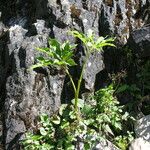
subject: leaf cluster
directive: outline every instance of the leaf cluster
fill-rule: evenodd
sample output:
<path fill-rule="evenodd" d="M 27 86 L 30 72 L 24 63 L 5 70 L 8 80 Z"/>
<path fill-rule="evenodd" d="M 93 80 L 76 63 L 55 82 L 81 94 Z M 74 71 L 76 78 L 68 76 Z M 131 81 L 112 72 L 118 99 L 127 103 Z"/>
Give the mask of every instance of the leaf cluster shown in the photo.
<path fill-rule="evenodd" d="M 75 37 L 80 39 L 83 43 L 86 48 L 85 49 L 85 54 L 88 55 L 94 51 L 96 50 L 97 51 L 101 51 L 103 47 L 108 46 L 115 47 L 115 45 L 113 43 L 115 39 L 114 38 L 110 38 L 99 36 L 101 37 L 96 38 L 96 37 L 93 32 L 92 30 L 88 30 L 88 31 L 87 35 L 84 34 L 77 31 L 71 31 L 70 33 Z"/>
<path fill-rule="evenodd" d="M 74 89 L 75 95 L 74 99 L 72 100 L 72 104 L 62 104 L 60 108 L 58 113 L 48 117 L 48 115 L 41 115 L 40 120 L 40 126 L 37 133 L 33 134 L 28 134 L 26 138 L 23 142 L 24 148 L 26 150 L 63 150 L 73 150 L 78 148 L 81 142 L 84 150 L 92 149 L 99 140 L 104 139 L 108 139 L 115 136 L 113 131 L 114 129 L 118 130 L 122 130 L 122 120 L 127 121 L 128 113 L 123 114 L 121 107 L 118 106 L 119 103 L 114 95 L 114 91 L 112 85 L 96 92 L 94 97 L 91 98 L 90 104 L 83 100 L 79 98 L 79 93 L 82 80 L 83 72 L 85 68 L 86 62 L 89 58 L 89 57 L 93 52 L 102 50 L 103 47 L 107 46 L 111 46 L 115 47 L 113 38 L 102 37 L 96 38 L 91 29 L 86 35 L 77 31 L 71 31 L 71 34 L 75 37 L 80 39 L 83 43 L 86 56 L 82 68 L 81 74 L 76 87 L 71 75 L 68 70 L 68 66 L 72 66 L 77 65 L 73 59 L 73 50 L 77 45 L 72 45 L 67 41 L 62 44 L 55 39 L 49 39 L 49 47 L 45 48 L 37 48 L 42 54 L 46 54 L 47 57 L 41 57 L 43 56 L 37 57 L 38 63 L 32 66 L 32 68 L 54 66 L 63 68 L 66 72 L 69 77 L 71 82 Z"/>
<path fill-rule="evenodd" d="M 37 57 L 38 63 L 34 65 L 31 67 L 32 69 L 40 67 L 55 66 L 55 67 L 59 66 L 63 68 L 64 67 L 68 66 L 72 66 L 76 65 L 76 64 L 72 58 L 74 54 L 73 51 L 73 50 L 76 46 L 77 45 L 72 45 L 67 41 L 62 44 L 55 39 L 49 39 L 49 47 L 43 48 L 37 48 L 38 51 L 42 52 L 42 53 L 47 55 L 47 57 L 41 57 L 43 56 Z"/>

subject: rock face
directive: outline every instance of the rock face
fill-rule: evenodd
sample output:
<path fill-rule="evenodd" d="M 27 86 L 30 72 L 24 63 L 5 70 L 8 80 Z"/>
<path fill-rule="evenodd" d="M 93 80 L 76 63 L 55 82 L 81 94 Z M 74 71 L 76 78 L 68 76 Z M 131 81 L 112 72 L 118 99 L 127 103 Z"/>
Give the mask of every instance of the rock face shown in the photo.
<path fill-rule="evenodd" d="M 150 57 L 150 26 L 145 26 L 145 27 L 138 29 L 132 32 L 130 37 L 128 41 L 129 41 L 129 44 L 131 48 L 135 53 L 137 56 L 141 58 L 146 57 Z"/>
<path fill-rule="evenodd" d="M 25 37 L 27 30 L 23 29 L 21 26 L 17 25 L 14 26 L 9 29 L 9 39 L 10 41 L 8 45 L 8 52 L 10 57 L 11 64 L 7 67 L 11 67 L 11 72 L 7 78 L 6 85 L 6 91 L 7 93 L 5 97 L 5 126 L 6 130 L 5 134 L 6 140 L 6 148 L 9 149 L 15 147 L 14 143 L 20 138 L 25 131 L 31 128 L 35 128 L 36 124 L 36 117 L 41 113 L 47 113 L 49 114 L 58 109 L 60 105 L 60 100 L 61 92 L 63 87 L 63 83 L 65 75 L 60 73 L 50 72 L 47 70 L 42 69 L 33 71 L 27 71 L 28 67 L 34 63 L 34 58 L 37 53 L 33 50 L 37 47 L 46 46 L 49 33 L 49 30 L 44 27 L 45 24 L 44 21 L 38 20 L 36 24 L 37 29 L 41 31 L 36 36 L 32 37 Z"/>
<path fill-rule="evenodd" d="M 129 148 L 129 150 L 149 150 L 150 147 L 150 143 L 145 140 L 142 138 L 139 138 L 135 139 L 135 140 L 131 142 L 131 144 Z"/>
<path fill-rule="evenodd" d="M 136 137 L 141 137 L 145 140 L 149 142 L 150 142 L 150 115 L 149 115 L 147 116 L 146 116 L 138 120 L 136 124 L 135 129 Z"/>
<path fill-rule="evenodd" d="M 119 148 L 114 145 L 109 141 L 107 140 L 103 140 L 105 141 L 102 141 L 98 144 L 97 144 L 95 148 L 92 149 L 94 150 L 121 150 Z"/>
<path fill-rule="evenodd" d="M 132 141 L 130 145 L 129 150 L 149 150 L 150 146 L 150 115 L 143 117 L 136 122 L 135 127 L 136 139 Z"/>
<path fill-rule="evenodd" d="M 64 81 L 65 75 L 58 70 L 42 68 L 33 71 L 29 71 L 28 68 L 36 62 L 36 56 L 41 55 L 34 49 L 37 47 L 44 47 L 48 45 L 47 43 L 48 37 L 57 38 L 61 41 L 64 41 L 69 38 L 73 42 L 74 40 L 67 35 L 67 31 L 71 29 L 76 29 L 85 33 L 86 33 L 88 29 L 93 29 L 96 34 L 105 36 L 109 34 L 116 36 L 120 45 L 124 45 L 126 42 L 130 33 L 133 29 L 140 28 L 144 23 L 148 23 L 149 14 L 147 10 L 149 6 L 149 0 L 116 0 L 104 0 L 103 2 L 99 0 L 34 0 L 0 0 L 0 7 L 1 16 L 0 29 L 0 103 L 2 107 L 0 112 L 4 112 L 3 117 L 4 127 L 3 138 L 5 149 L 19 149 L 17 142 L 23 137 L 24 132 L 28 130 L 33 130 L 36 126 L 36 119 L 39 114 L 44 112 L 50 114 L 59 108 L 61 101 L 60 99 Z M 85 83 L 85 88 L 91 91 L 94 87 L 95 77 L 104 67 L 102 54 L 98 54 L 95 56 L 91 56 L 84 75 Z M 82 51 L 80 49 L 82 44 L 79 44 L 79 47 L 76 52 L 77 60 L 81 62 Z M 93 68 L 91 75 L 91 67 Z"/>

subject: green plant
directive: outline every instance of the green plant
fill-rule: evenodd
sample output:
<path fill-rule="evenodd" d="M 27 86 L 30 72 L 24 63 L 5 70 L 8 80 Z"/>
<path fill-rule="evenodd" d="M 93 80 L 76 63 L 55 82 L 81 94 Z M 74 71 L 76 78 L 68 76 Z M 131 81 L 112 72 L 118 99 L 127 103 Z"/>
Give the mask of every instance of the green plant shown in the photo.
<path fill-rule="evenodd" d="M 94 98 L 96 101 L 95 105 L 93 106 L 85 104 L 85 109 L 84 107 L 82 111 L 85 113 L 88 113 L 85 115 L 89 118 L 87 119 L 92 118 L 91 125 L 98 129 L 98 132 L 101 132 L 101 136 L 108 139 L 110 137 L 114 136 L 113 130 L 121 130 L 122 128 L 122 121 L 127 119 L 129 116 L 129 114 L 127 112 L 123 114 L 122 107 L 123 106 L 119 106 L 119 103 L 117 99 L 114 95 L 114 93 L 113 86 L 111 85 L 106 88 L 101 89 L 95 93 Z"/>
<path fill-rule="evenodd" d="M 72 58 L 73 54 L 73 50 L 76 46 L 77 45 L 72 45 L 67 41 L 62 44 L 60 43 L 55 39 L 49 39 L 49 47 L 43 48 L 38 48 L 36 49 L 44 54 L 46 54 L 46 57 L 41 57 L 43 56 L 37 57 L 38 63 L 32 66 L 31 69 L 37 68 L 40 67 L 44 67 L 53 66 L 58 67 L 58 66 L 62 68 L 66 69 L 67 66 L 72 66 L 76 65 L 76 64 Z"/>
<path fill-rule="evenodd" d="M 78 147 L 79 143 L 82 142 L 84 143 L 84 148 L 85 150 L 91 148 L 94 144 L 96 139 L 92 138 L 94 139 L 91 138 L 94 137 L 98 140 L 98 135 L 95 130 L 92 129 L 86 126 L 83 121 L 78 122 L 74 111 L 74 106 L 72 105 L 63 104 L 59 110 L 59 113 L 54 115 L 49 118 L 48 115 L 42 115 L 40 118 L 40 125 L 39 132 L 34 135 L 28 134 L 26 138 L 28 139 L 23 142 L 24 147 L 25 145 L 25 150 L 31 150 L 29 149 L 36 150 L 73 150 Z"/>
<path fill-rule="evenodd" d="M 134 139 L 133 134 L 132 132 L 127 131 L 127 135 L 120 136 L 122 135 L 115 137 L 115 142 L 118 147 L 122 150 L 126 150 L 131 141 Z"/>
<path fill-rule="evenodd" d="M 114 82 L 114 86 L 115 84 L 116 86 L 115 94 L 121 97 L 124 96 L 128 97 L 128 101 L 129 101 L 127 105 L 125 106 L 129 109 L 127 110 L 130 111 L 137 116 L 137 112 L 142 111 L 144 114 L 147 113 L 149 114 L 149 105 L 147 105 L 148 101 L 149 93 L 150 85 L 149 87 L 150 77 L 150 73 L 149 69 L 150 67 L 150 63 L 148 60 L 145 64 L 140 67 L 139 65 L 139 68 L 138 73 L 136 75 L 136 81 L 135 81 L 131 84 L 124 83 L 116 81 L 119 83 Z M 142 106 L 145 109 L 141 110 Z M 146 105 L 142 105 L 145 103 Z"/>
<path fill-rule="evenodd" d="M 48 58 L 42 57 L 38 57 L 37 59 L 39 62 L 35 65 L 32 66 L 32 68 L 43 67 L 51 65 L 53 66 L 60 67 L 65 70 L 65 71 L 69 77 L 73 87 L 74 91 L 74 97 L 75 101 L 74 102 L 76 115 L 78 120 L 80 119 L 80 116 L 78 106 L 79 93 L 81 85 L 83 74 L 87 61 L 92 53 L 95 51 L 100 51 L 105 46 L 115 46 L 112 42 L 115 40 L 112 38 L 108 38 L 100 37 L 97 39 L 96 40 L 94 33 L 93 35 L 93 31 L 89 30 L 88 34 L 86 35 L 77 31 L 73 31 L 69 32 L 75 37 L 78 38 L 83 42 L 85 54 L 85 59 L 82 66 L 82 70 L 78 81 L 77 88 L 70 73 L 69 72 L 68 66 L 72 66 L 76 65 L 76 64 L 72 58 L 73 54 L 73 51 L 72 51 L 75 47 L 75 45 L 72 46 L 69 42 L 66 42 L 62 44 L 60 43 L 55 39 L 50 39 L 49 42 L 49 48 L 38 48 L 39 51 L 48 55 Z"/>
<path fill-rule="evenodd" d="M 132 85 L 124 84 L 120 84 L 116 91 L 116 93 L 123 93 L 128 92 L 130 95 L 134 97 L 138 100 L 142 98 L 141 96 L 141 92 L 140 88 L 138 88 L 136 84 L 130 84 Z"/>
<path fill-rule="evenodd" d="M 122 107 L 118 107 L 117 99 L 113 95 L 114 90 L 111 84 L 110 86 L 99 90 L 91 100 L 92 100 L 93 105 L 87 104 L 83 100 L 79 100 L 78 106 L 81 110 L 82 114 L 82 120 L 78 121 L 75 113 L 74 104 L 62 104 L 57 114 L 55 114 L 50 117 L 47 115 L 43 115 L 40 117 L 39 130 L 36 134 L 28 134 L 26 139 L 23 143 L 25 147 L 25 150 L 53 150 L 57 149 L 64 150 L 73 150 L 79 146 L 81 142 L 84 150 L 92 149 L 98 141 L 106 139 L 111 140 L 110 136 L 111 137 L 115 137 L 114 129 L 121 131 L 122 127 L 123 121 L 127 121 L 128 117 L 129 117 L 127 113 L 123 114 Z"/>
<path fill-rule="evenodd" d="M 118 107 L 118 100 L 113 96 L 114 92 L 112 85 L 96 92 L 94 97 L 91 98 L 90 104 L 79 98 L 79 93 L 82 81 L 83 73 L 86 66 L 87 61 L 92 53 L 96 51 L 100 51 L 105 46 L 115 46 L 111 43 L 115 40 L 112 38 L 106 38 L 100 37 L 96 39 L 92 31 L 85 35 L 76 31 L 71 31 L 71 34 L 75 37 L 80 39 L 83 43 L 85 54 L 85 58 L 82 67 L 81 73 L 78 82 L 76 86 L 72 77 L 69 71 L 68 66 L 72 66 L 77 65 L 72 58 L 75 45 L 70 45 L 68 41 L 63 44 L 59 43 L 56 39 L 49 39 L 49 48 L 38 48 L 39 51 L 48 55 L 44 57 L 37 57 L 38 63 L 32 66 L 32 69 L 39 67 L 45 67 L 52 66 L 59 67 L 64 70 L 69 77 L 73 87 L 74 91 L 74 99 L 72 100 L 72 104 L 62 104 L 60 108 L 58 113 L 51 116 L 43 115 L 40 118 L 40 122 L 39 127 L 37 132 L 33 134 L 28 134 L 26 139 L 23 143 L 25 150 L 33 149 L 34 150 L 53 150 L 57 149 L 64 150 L 73 150 L 78 147 L 81 142 L 85 150 L 90 149 L 102 138 L 110 139 L 115 136 L 114 130 L 122 130 L 122 120 L 127 120 L 129 114 L 125 113 L 123 116 L 122 107 Z"/>

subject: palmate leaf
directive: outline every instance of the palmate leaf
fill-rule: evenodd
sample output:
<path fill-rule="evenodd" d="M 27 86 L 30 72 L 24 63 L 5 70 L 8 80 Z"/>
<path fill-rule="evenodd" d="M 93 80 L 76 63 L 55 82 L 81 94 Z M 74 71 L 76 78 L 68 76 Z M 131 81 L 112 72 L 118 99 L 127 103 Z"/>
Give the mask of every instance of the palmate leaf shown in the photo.
<path fill-rule="evenodd" d="M 50 48 L 54 56 L 54 57 L 58 58 L 61 57 L 61 44 L 55 39 L 49 39 L 49 42 Z"/>
<path fill-rule="evenodd" d="M 77 31 L 71 31 L 71 32 L 73 36 L 79 38 L 84 44 L 87 48 L 86 50 L 85 48 L 85 54 L 88 55 L 96 50 L 101 51 L 103 47 L 108 46 L 115 47 L 115 45 L 111 42 L 114 42 L 115 39 L 113 38 L 102 37 L 102 36 L 97 39 L 96 40 L 94 34 L 92 30 L 89 30 L 87 34 L 87 36 L 82 33 L 80 33 Z"/>
<path fill-rule="evenodd" d="M 49 39 L 49 46 L 52 47 L 56 47 L 57 50 L 60 50 L 60 46 L 61 44 L 55 39 Z"/>
<path fill-rule="evenodd" d="M 61 54 L 62 58 L 66 57 L 66 56 L 71 58 L 73 55 L 73 50 L 71 50 L 75 47 L 73 46 L 72 46 L 67 42 L 63 44 L 61 48 L 62 53 Z"/>
<path fill-rule="evenodd" d="M 73 52 L 69 52 L 65 54 L 64 54 L 62 59 L 65 61 L 73 57 L 74 53 L 73 55 Z"/>

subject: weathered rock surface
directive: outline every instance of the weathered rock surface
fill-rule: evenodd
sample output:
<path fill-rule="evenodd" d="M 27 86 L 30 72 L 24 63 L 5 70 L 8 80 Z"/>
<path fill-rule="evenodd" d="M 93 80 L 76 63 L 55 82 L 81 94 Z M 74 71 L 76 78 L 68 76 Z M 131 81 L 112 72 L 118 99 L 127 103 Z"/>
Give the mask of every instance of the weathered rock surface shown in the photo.
<path fill-rule="evenodd" d="M 137 122 L 135 126 L 135 129 L 136 137 L 141 137 L 145 140 L 149 142 L 150 142 L 150 115 L 146 116 L 141 118 L 142 119 L 137 120 Z"/>
<path fill-rule="evenodd" d="M 46 112 L 50 114 L 58 109 L 61 103 L 60 98 L 63 86 L 65 75 L 61 73 L 61 71 L 44 68 L 32 71 L 26 70 L 36 61 L 35 57 L 40 54 L 35 49 L 35 47 L 43 47 L 47 46 L 48 37 L 57 37 L 61 42 L 69 38 L 73 43 L 74 40 L 67 35 L 67 31 L 71 29 L 76 29 L 85 33 L 86 33 L 89 28 L 94 30 L 95 33 L 105 36 L 109 34 L 116 36 L 120 44 L 125 44 L 128 38 L 130 33 L 133 29 L 140 28 L 144 23 L 148 23 L 149 14 L 147 10 L 149 2 L 149 0 L 137 0 L 136 2 L 133 0 L 128 1 L 124 0 L 106 0 L 102 2 L 101 0 L 33 0 L 1 0 L 0 3 L 1 20 L 0 27 L 0 104 L 6 104 L 0 110 L 4 110 L 4 118 L 5 126 L 3 134 L 6 149 L 19 149 L 17 142 L 23 137 L 23 133 L 28 130 L 33 130 L 36 125 L 36 117 L 41 113 Z M 88 66 L 85 72 L 84 76 L 86 87 L 89 90 L 93 90 L 95 77 L 104 67 L 101 53 L 95 56 L 92 56 L 87 65 Z M 80 48 L 76 51 L 77 60 L 80 61 L 83 54 Z M 145 14 L 143 17 L 143 11 L 140 10 L 145 10 Z M 76 71 L 75 78 L 77 73 Z"/>
<path fill-rule="evenodd" d="M 90 149 L 93 150 L 121 150 L 119 148 L 109 141 L 107 140 L 102 139 L 104 140 L 98 141 L 100 142 L 96 141 L 98 142 L 94 145 L 96 146 L 92 146 L 94 147 Z M 84 150 L 84 145 L 81 141 L 81 144 L 80 142 L 78 148 L 75 149 L 78 150 Z"/>
<path fill-rule="evenodd" d="M 37 116 L 41 113 L 46 113 L 50 114 L 58 109 L 60 105 L 60 98 L 64 80 L 65 74 L 53 73 L 43 69 L 32 71 L 28 71 L 29 67 L 34 63 L 34 58 L 36 54 L 35 47 L 41 47 L 47 46 L 47 41 L 50 30 L 45 28 L 45 22 L 37 19 L 36 28 L 38 30 L 38 34 L 33 37 L 26 37 L 27 30 L 23 29 L 21 26 L 17 25 L 14 26 L 9 29 L 9 39 L 10 41 L 8 45 L 8 52 L 11 57 L 9 61 L 11 61 L 9 65 L 11 71 L 8 77 L 7 76 L 6 89 L 7 93 L 5 99 L 5 126 L 6 130 L 5 134 L 6 140 L 6 148 L 9 149 L 15 147 L 14 143 L 20 138 L 24 132 L 36 126 L 36 122 Z"/>
<path fill-rule="evenodd" d="M 145 140 L 142 138 L 138 138 L 134 140 L 133 140 L 130 145 L 129 150 L 149 150 L 150 148 L 150 143 Z"/>
<path fill-rule="evenodd" d="M 98 144 L 96 146 L 93 150 L 121 150 L 119 148 L 114 145 L 109 141 L 107 140 L 103 140 L 105 141 L 102 141 Z"/>
<path fill-rule="evenodd" d="M 130 145 L 129 150 L 149 150 L 150 148 L 150 115 L 146 116 L 145 116 L 138 120 L 137 121 L 135 125 L 135 127 L 136 139 L 133 140 Z"/>
<path fill-rule="evenodd" d="M 143 27 L 132 32 L 130 37 L 128 41 L 129 41 L 129 44 L 131 48 L 137 56 L 141 58 L 144 57 L 150 57 L 150 25 Z"/>

